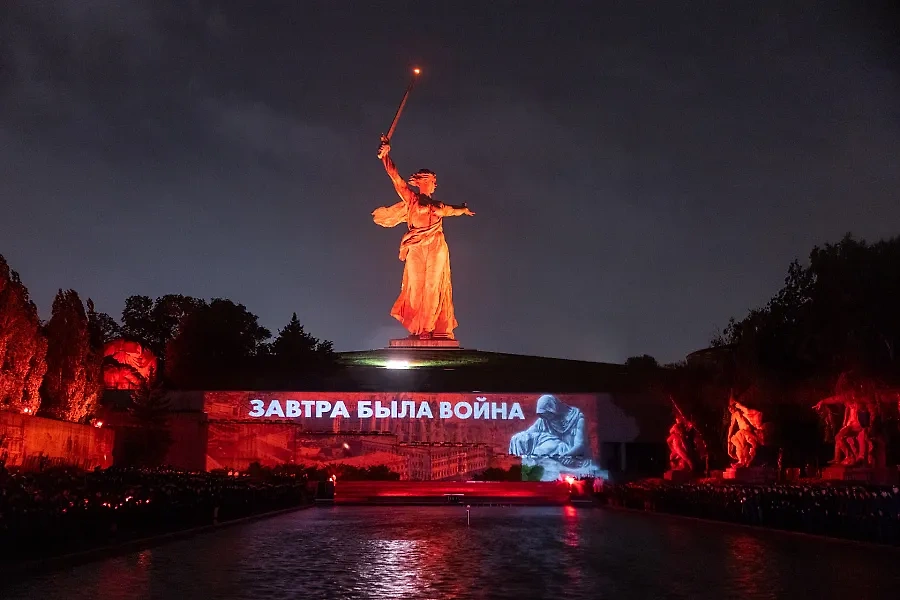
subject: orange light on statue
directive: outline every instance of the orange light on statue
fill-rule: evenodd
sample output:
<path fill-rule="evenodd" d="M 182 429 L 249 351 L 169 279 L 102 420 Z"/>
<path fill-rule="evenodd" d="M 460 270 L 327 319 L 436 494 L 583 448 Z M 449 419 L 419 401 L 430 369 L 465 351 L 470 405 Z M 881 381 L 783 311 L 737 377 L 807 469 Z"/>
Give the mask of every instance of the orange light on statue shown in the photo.
<path fill-rule="evenodd" d="M 413 70 L 414 75 L 419 75 L 421 72 L 420 68 L 417 67 L 413 69 Z"/>

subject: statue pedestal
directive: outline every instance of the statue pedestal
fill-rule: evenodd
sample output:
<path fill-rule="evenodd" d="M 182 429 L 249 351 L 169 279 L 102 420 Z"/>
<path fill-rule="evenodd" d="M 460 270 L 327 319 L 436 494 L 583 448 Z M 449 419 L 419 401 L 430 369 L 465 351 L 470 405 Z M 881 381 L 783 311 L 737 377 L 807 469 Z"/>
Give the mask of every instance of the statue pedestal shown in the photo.
<path fill-rule="evenodd" d="M 399 339 L 391 339 L 389 342 L 389 348 L 410 348 L 433 349 L 459 349 L 460 345 L 458 340 L 445 338 L 419 339 L 411 338 L 403 338 Z"/>
<path fill-rule="evenodd" d="M 760 484 L 776 482 L 777 476 L 776 470 L 770 467 L 737 467 L 731 466 L 723 472 L 723 479 L 730 480 L 741 483 Z"/>
<path fill-rule="evenodd" d="M 847 481 L 872 484 L 885 485 L 895 484 L 898 480 L 898 473 L 896 468 L 882 468 L 862 466 L 830 465 L 822 469 L 821 479 L 826 480 Z"/>
<path fill-rule="evenodd" d="M 692 471 L 682 470 L 669 470 L 664 473 L 664 478 L 666 481 L 670 481 L 674 483 L 684 483 L 692 481 L 694 478 Z"/>

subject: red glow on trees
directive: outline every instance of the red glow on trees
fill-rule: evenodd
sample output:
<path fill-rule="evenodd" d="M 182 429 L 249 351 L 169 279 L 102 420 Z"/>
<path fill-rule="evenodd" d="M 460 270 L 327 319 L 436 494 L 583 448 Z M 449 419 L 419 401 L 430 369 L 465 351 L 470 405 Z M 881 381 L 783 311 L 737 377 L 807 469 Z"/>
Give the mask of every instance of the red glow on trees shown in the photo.
<path fill-rule="evenodd" d="M 43 410 L 51 417 L 72 422 L 81 422 L 94 410 L 99 394 L 101 382 L 100 358 L 91 348 L 87 314 L 78 294 L 73 290 L 59 290 L 52 307 L 52 315 L 44 329 L 48 340 L 47 371 L 41 391 L 44 402 Z"/>
<path fill-rule="evenodd" d="M 4 258 L 0 254 L 0 368 L 0 408 L 6 408 L 26 414 L 35 414 L 40 406 L 40 386 L 47 368 L 47 340 L 42 333 L 36 306 L 30 299 L 27 288 L 22 284 L 18 274 L 10 269 Z"/>

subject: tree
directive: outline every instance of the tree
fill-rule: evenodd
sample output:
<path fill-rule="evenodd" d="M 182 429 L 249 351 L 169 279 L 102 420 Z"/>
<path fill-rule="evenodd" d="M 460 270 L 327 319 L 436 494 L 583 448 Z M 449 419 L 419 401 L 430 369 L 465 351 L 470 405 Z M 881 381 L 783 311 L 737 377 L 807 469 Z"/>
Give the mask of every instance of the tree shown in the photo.
<path fill-rule="evenodd" d="M 126 298 L 121 318 L 122 326 L 122 332 L 124 336 L 138 342 L 156 352 L 157 348 L 151 348 L 151 343 L 156 337 L 156 331 L 153 318 L 153 301 L 149 296 L 133 295 Z"/>
<path fill-rule="evenodd" d="M 268 352 L 264 342 L 271 337 L 270 331 L 259 325 L 257 316 L 249 312 L 244 306 L 225 299 L 215 299 L 207 305 L 203 305 L 185 317 L 177 334 L 167 345 L 165 371 L 167 376 L 175 387 L 190 389 L 218 389 L 246 386 L 258 370 L 260 358 Z"/>
<path fill-rule="evenodd" d="M 652 356 L 646 354 L 638 356 L 633 356 L 626 359 L 625 366 L 640 371 L 642 371 L 658 369 L 660 366 L 657 360 Z"/>
<path fill-rule="evenodd" d="M 35 304 L 30 300 L 27 288 L 22 284 L 18 273 L 10 269 L 4 257 L 0 254 L 0 407 L 35 415 L 41 405 L 40 388 L 46 369 L 47 340 L 42 332 Z"/>
<path fill-rule="evenodd" d="M 94 410 L 102 383 L 101 374 L 101 356 L 91 349 L 87 314 L 78 295 L 74 290 L 59 290 L 52 307 L 52 314 L 44 329 L 48 341 L 47 362 L 47 372 L 41 390 L 43 400 L 42 411 L 51 417 L 74 422 L 81 422 Z"/>
<path fill-rule="evenodd" d="M 109 315 L 105 313 L 96 311 L 93 301 L 89 298 L 87 302 L 87 311 L 88 325 L 91 349 L 97 353 L 101 353 L 104 345 L 109 342 L 122 336 L 122 327 Z"/>
<path fill-rule="evenodd" d="M 131 296 L 126 299 L 122 315 L 122 333 L 127 337 L 140 343 L 151 351 L 161 360 L 165 359 L 167 345 L 176 335 L 184 319 L 198 309 L 207 305 L 204 300 L 182 295 L 172 294 L 159 297 L 154 301 L 146 296 Z"/>
<path fill-rule="evenodd" d="M 271 370 L 276 380 L 287 386 L 297 385 L 298 378 L 312 374 L 322 374 L 328 372 L 335 365 L 335 356 L 332 342 L 319 339 L 306 332 L 294 312 L 291 319 L 287 325 L 279 331 L 278 335 L 269 348 Z"/>
<path fill-rule="evenodd" d="M 714 343 L 733 345 L 739 361 L 747 370 L 788 381 L 822 377 L 835 378 L 839 372 L 856 369 L 874 375 L 895 375 L 900 365 L 897 349 L 900 342 L 900 272 L 900 236 L 870 245 L 847 234 L 839 243 L 812 248 L 807 267 L 794 260 L 789 267 L 784 287 L 763 308 L 754 310 L 741 321 L 732 320 L 723 333 Z"/>
<path fill-rule="evenodd" d="M 150 377 L 133 393 L 129 413 L 133 419 L 136 427 L 121 430 L 123 434 L 122 446 L 123 462 L 128 465 L 146 467 L 156 467 L 162 465 L 172 441 L 168 425 L 171 406 L 165 391 L 158 383 L 150 383 L 156 378 Z"/>

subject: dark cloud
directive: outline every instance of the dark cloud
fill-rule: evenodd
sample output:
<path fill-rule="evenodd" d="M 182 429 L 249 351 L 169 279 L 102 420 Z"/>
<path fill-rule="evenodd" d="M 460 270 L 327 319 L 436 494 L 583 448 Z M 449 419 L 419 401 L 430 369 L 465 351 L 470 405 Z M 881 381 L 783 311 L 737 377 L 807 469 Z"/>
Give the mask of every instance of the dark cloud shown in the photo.
<path fill-rule="evenodd" d="M 395 136 L 395 158 L 405 172 L 428 166 L 439 173 L 441 199 L 469 202 L 479 216 L 446 222 L 462 342 L 470 347 L 611 361 L 646 352 L 671 361 L 706 343 L 718 326 L 764 301 L 779 287 L 789 261 L 849 230 L 872 239 L 897 233 L 900 136 L 897 20 L 888 3 L 723 3 L 719 2 L 281 3 L 79 0 L 6 2 L 0 22 L 0 191 L 5 201 L 0 226 L 1 250 L 20 272 L 45 315 L 56 287 L 74 287 L 117 314 L 126 295 L 176 292 L 241 300 L 275 330 L 296 310 L 310 330 L 349 350 L 381 344 L 402 333 L 387 314 L 398 290 L 402 265 L 395 257 L 401 232 L 376 227 L 368 213 L 393 199 L 389 184 L 373 154 L 379 135 L 387 126 L 414 62 L 427 68 Z"/>

